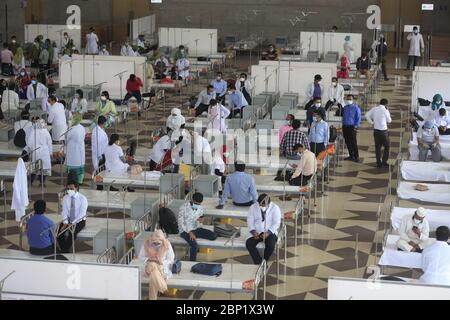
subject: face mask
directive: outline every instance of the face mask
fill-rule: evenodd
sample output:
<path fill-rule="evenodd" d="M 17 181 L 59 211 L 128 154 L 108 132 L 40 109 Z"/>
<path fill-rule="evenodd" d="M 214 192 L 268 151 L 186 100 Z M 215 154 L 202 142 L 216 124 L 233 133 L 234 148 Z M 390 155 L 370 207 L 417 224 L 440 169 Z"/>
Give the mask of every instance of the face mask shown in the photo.
<path fill-rule="evenodd" d="M 352 105 L 353 103 L 353 101 L 351 100 L 347 100 L 346 103 L 348 105 Z"/>
<path fill-rule="evenodd" d="M 32 80 L 31 82 L 34 86 L 35 84 L 36 86 L 37 82 L 36 80 Z"/>
<path fill-rule="evenodd" d="M 262 211 L 266 211 L 267 209 L 267 207 L 260 206 L 260 208 Z"/>
<path fill-rule="evenodd" d="M 23 72 L 20 73 L 21 76 L 25 76 L 25 73 Z"/>
<path fill-rule="evenodd" d="M 101 96 L 101 100 L 104 101 L 108 100 L 107 99 L 105 96 Z"/>
<path fill-rule="evenodd" d="M 78 99 L 80 98 L 79 94 L 75 94 L 75 98 Z"/>
<path fill-rule="evenodd" d="M 443 101 L 439 100 L 435 102 L 437 103 L 436 104 L 440 105 L 443 103 L 441 102 Z"/>
<path fill-rule="evenodd" d="M 230 95 L 234 93 L 232 91 L 228 91 L 229 96 Z"/>
<path fill-rule="evenodd" d="M 245 82 L 246 79 L 244 78 L 240 78 L 241 83 L 242 82 Z"/>
<path fill-rule="evenodd" d="M 198 210 L 201 206 L 198 204 L 194 204 L 196 203 L 192 204 L 192 209 L 194 210 Z"/>
<path fill-rule="evenodd" d="M 337 83 L 335 82 L 334 82 L 331 84 L 335 87 L 337 87 Z"/>
<path fill-rule="evenodd" d="M 423 222 L 421 220 L 415 219 L 414 218 L 414 222 L 417 224 L 421 224 Z"/>
<path fill-rule="evenodd" d="M 414 34 L 417 35 L 418 33 L 418 31 L 414 31 Z"/>
<path fill-rule="evenodd" d="M 73 197 L 76 193 L 76 191 L 71 189 L 67 191 L 67 194 L 71 197 Z"/>
<path fill-rule="evenodd" d="M 12 40 L 12 43 L 15 44 L 16 42 L 16 40 Z"/>
<path fill-rule="evenodd" d="M 316 103 L 315 106 L 316 108 L 320 108 L 321 107 L 321 103 Z"/>
<path fill-rule="evenodd" d="M 181 48 L 180 53 L 184 53 L 185 51 L 186 50 L 182 49 Z"/>

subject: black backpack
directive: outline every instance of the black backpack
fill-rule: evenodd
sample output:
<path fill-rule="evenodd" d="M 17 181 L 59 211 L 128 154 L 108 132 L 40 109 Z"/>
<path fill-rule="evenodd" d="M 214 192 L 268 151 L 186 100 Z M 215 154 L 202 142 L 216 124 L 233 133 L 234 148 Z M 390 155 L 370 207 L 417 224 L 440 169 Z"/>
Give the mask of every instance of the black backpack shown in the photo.
<path fill-rule="evenodd" d="M 13 142 L 16 147 L 23 148 L 26 146 L 26 134 L 23 128 L 20 128 L 15 134 Z"/>
<path fill-rule="evenodd" d="M 336 139 L 337 141 L 338 132 L 337 134 L 337 129 L 333 126 L 332 125 L 329 129 L 330 133 L 330 138 L 329 142 L 331 143 L 335 143 Z"/>
<path fill-rule="evenodd" d="M 223 269 L 222 264 L 215 264 L 200 263 L 193 265 L 191 268 L 191 272 L 195 274 L 198 274 L 210 276 L 214 276 L 219 277 L 222 273 Z"/>
<path fill-rule="evenodd" d="M 160 208 L 159 213 L 159 224 L 161 229 L 167 234 L 179 234 L 179 230 L 178 225 L 177 218 L 174 212 L 171 210 L 167 208 Z"/>

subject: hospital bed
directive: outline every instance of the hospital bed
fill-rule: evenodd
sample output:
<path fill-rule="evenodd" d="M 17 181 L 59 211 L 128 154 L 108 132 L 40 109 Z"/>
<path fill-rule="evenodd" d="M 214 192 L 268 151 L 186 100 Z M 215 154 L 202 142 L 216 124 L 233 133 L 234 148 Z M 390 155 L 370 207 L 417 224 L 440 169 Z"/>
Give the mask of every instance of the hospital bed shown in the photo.
<path fill-rule="evenodd" d="M 0 179 L 12 180 L 15 176 L 18 161 L 0 161 Z M 39 172 L 40 168 L 40 161 L 32 163 L 26 162 L 25 164 L 27 171 L 28 174 L 35 173 Z"/>
<path fill-rule="evenodd" d="M 264 295 L 265 297 L 266 279 L 266 264 L 264 261 L 260 266 L 254 265 L 234 264 L 226 263 L 222 264 L 222 273 L 219 277 L 190 273 L 192 267 L 197 262 L 182 261 L 181 268 L 181 273 L 172 275 L 174 276 L 167 280 L 168 288 L 187 290 L 194 290 L 219 292 L 253 294 L 256 301 L 258 298 L 257 293 L 259 285 L 264 282 Z M 144 284 L 148 284 L 148 279 L 145 275 L 145 265 L 143 261 L 135 258 L 129 265 L 140 267 L 141 281 Z"/>
<path fill-rule="evenodd" d="M 419 160 L 419 152 L 417 140 L 416 135 L 415 136 L 414 140 L 410 141 L 409 144 L 409 148 L 410 160 L 417 161 Z M 442 157 L 446 159 L 450 160 L 450 141 L 445 143 L 443 139 L 441 142 L 440 140 L 441 151 Z M 428 155 L 431 156 L 431 150 Z"/>
<path fill-rule="evenodd" d="M 399 235 L 387 235 L 385 242 L 384 250 L 379 262 L 379 265 L 384 266 L 389 266 L 405 268 L 421 269 L 422 263 L 422 257 L 421 253 L 400 251 L 399 252 L 396 244 L 400 237 Z"/>
<path fill-rule="evenodd" d="M 430 227 L 430 231 L 434 231 L 441 226 L 450 226 L 450 210 L 436 210 L 426 209 L 426 218 L 428 222 Z M 402 219 L 406 216 L 413 216 L 417 208 L 410 208 L 394 207 L 391 214 L 391 225 L 394 230 L 399 230 Z"/>
<path fill-rule="evenodd" d="M 448 144 L 450 144 L 450 135 L 440 135 L 439 139 L 441 144 L 443 143 Z M 417 132 L 413 132 L 412 135 L 412 141 L 417 141 Z"/>
<path fill-rule="evenodd" d="M 401 181 L 397 189 L 397 195 L 399 200 L 414 200 L 422 202 L 437 204 L 450 205 L 450 184 L 426 184 L 430 190 L 423 192 L 415 190 L 416 183 Z"/>
<path fill-rule="evenodd" d="M 23 148 L 19 148 L 14 145 L 12 141 L 8 142 L 0 142 L 0 157 L 13 157 L 17 158 L 21 156 L 22 154 Z"/>
<path fill-rule="evenodd" d="M 410 181 L 437 182 L 450 183 L 450 163 L 446 162 L 437 163 L 431 162 L 409 161 L 402 161 L 400 166 L 401 170 L 401 175 L 403 180 Z"/>
<path fill-rule="evenodd" d="M 434 121 L 436 116 L 437 114 L 438 116 L 438 110 L 432 110 L 431 105 L 430 103 L 430 106 L 419 106 L 418 109 L 418 114 L 425 120 L 429 120 Z M 450 107 L 446 107 L 447 113 L 450 113 Z M 418 122 L 421 124 L 422 124 L 422 122 Z"/>
<path fill-rule="evenodd" d="M 93 180 L 97 185 L 125 187 L 142 188 L 154 189 L 158 189 L 160 185 L 160 178 L 147 179 L 147 176 L 142 174 L 133 175 L 129 172 L 121 174 L 114 173 L 107 171 L 99 171 L 103 169 L 99 169 L 94 173 Z"/>

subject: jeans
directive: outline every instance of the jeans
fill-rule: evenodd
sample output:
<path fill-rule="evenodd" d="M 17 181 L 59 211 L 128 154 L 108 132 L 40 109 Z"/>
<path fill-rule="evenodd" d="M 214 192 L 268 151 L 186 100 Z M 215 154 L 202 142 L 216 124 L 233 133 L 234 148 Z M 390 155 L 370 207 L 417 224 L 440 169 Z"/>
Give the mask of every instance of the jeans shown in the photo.
<path fill-rule="evenodd" d="M 289 182 L 289 185 L 294 186 L 307 186 L 309 182 L 312 177 L 313 176 L 306 176 L 300 175 L 299 177 L 291 179 Z"/>
<path fill-rule="evenodd" d="M 374 130 L 375 149 L 376 151 L 376 160 L 378 165 L 385 164 L 388 162 L 390 150 L 390 144 L 389 135 L 387 129 L 386 131 Z M 381 150 L 383 146 L 384 148 L 383 156 L 381 159 Z"/>
<path fill-rule="evenodd" d="M 190 248 L 190 261 L 196 261 L 197 259 L 198 246 L 197 241 L 193 240 L 195 241 L 190 240 L 190 238 L 189 233 L 185 232 L 183 232 L 179 235 L 189 244 Z M 196 239 L 204 239 L 208 240 L 213 241 L 217 239 L 217 235 L 213 232 L 209 230 L 201 228 L 199 228 L 191 232 L 195 235 Z"/>
<path fill-rule="evenodd" d="M 249 252 L 255 265 L 260 265 L 262 262 L 262 258 L 259 253 L 257 247 L 257 245 L 264 240 L 260 238 L 256 239 L 254 237 L 250 238 L 246 241 L 246 247 Z M 273 253 L 275 249 L 276 244 L 278 240 L 277 236 L 273 234 L 271 234 L 267 239 L 266 237 L 265 241 L 264 259 L 268 262 Z"/>
<path fill-rule="evenodd" d="M 136 98 L 138 103 L 141 103 L 142 100 L 142 96 L 140 91 L 132 91 L 131 93 L 127 93 L 125 97 L 124 98 L 124 103 L 127 103 L 128 101 L 131 97 L 135 97 Z"/>
<path fill-rule="evenodd" d="M 200 104 L 199 106 L 195 108 L 195 117 L 198 117 L 202 115 L 203 113 L 208 111 L 209 105 L 204 104 Z"/>
<path fill-rule="evenodd" d="M 253 205 L 254 203 L 254 201 L 251 201 L 247 203 L 237 203 L 233 202 L 234 205 L 238 207 L 249 207 Z"/>
<path fill-rule="evenodd" d="M 415 67 L 419 65 L 419 61 L 420 57 L 418 56 L 408 56 L 408 58 L 407 69 L 409 70 L 412 63 L 413 65 L 413 70 L 415 70 Z"/>
<path fill-rule="evenodd" d="M 357 129 L 353 126 L 343 126 L 343 133 L 345 141 L 346 144 L 348 149 L 349 155 L 352 159 L 357 160 L 359 160 L 359 152 L 357 142 Z"/>
<path fill-rule="evenodd" d="M 316 156 L 317 157 L 321 152 L 326 150 L 325 144 L 323 143 L 316 143 L 310 142 L 310 151 L 314 153 Z"/>
<path fill-rule="evenodd" d="M 426 144 L 426 146 L 419 145 L 419 161 L 421 161 L 425 162 L 427 159 L 429 151 L 431 150 L 433 162 L 440 162 L 442 157 L 441 156 L 441 149 L 440 145 L 435 145 L 437 146 L 433 147 L 432 144 Z"/>

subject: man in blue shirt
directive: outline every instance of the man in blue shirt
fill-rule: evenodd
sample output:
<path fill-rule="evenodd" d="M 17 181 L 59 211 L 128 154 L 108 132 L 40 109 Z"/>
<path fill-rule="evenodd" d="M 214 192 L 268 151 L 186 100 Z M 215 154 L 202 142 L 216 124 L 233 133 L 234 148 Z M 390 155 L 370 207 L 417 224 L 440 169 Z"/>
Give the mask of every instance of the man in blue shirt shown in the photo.
<path fill-rule="evenodd" d="M 225 96 L 227 92 L 227 83 L 224 79 L 223 81 L 223 75 L 220 71 L 219 73 L 218 71 L 216 79 L 211 81 L 211 85 L 213 86 L 216 93 L 217 94 L 216 99 L 218 102 L 223 103 L 225 99 Z"/>
<path fill-rule="evenodd" d="M 329 140 L 330 135 L 329 130 L 329 126 L 327 122 L 323 120 L 325 112 L 322 108 L 314 111 L 313 116 L 314 114 L 315 121 L 311 125 L 310 131 L 309 135 L 310 149 L 317 157 L 322 151 L 326 150 Z"/>
<path fill-rule="evenodd" d="M 247 106 L 248 106 L 248 103 L 245 98 L 242 92 L 238 91 L 234 85 L 233 85 L 229 87 L 228 96 L 228 108 L 231 112 L 232 117 L 237 117 L 238 113 L 241 118 L 242 118 L 242 109 Z"/>
<path fill-rule="evenodd" d="M 37 200 L 34 204 L 34 215 L 30 219 L 26 227 L 26 231 L 31 255 L 37 255 L 41 256 L 50 255 L 54 253 L 54 235 L 53 235 L 55 224 L 48 218 L 44 216 L 46 209 L 46 202 L 42 200 Z"/>
<path fill-rule="evenodd" d="M 235 172 L 227 177 L 224 188 L 223 193 L 219 201 L 219 205 L 216 209 L 223 209 L 229 195 L 231 195 L 235 206 L 245 207 L 249 207 L 255 203 L 258 198 L 258 194 L 256 188 L 255 182 L 253 177 L 245 172 L 246 164 L 237 162 L 239 163 L 235 163 Z"/>
<path fill-rule="evenodd" d="M 359 162 L 359 152 L 357 142 L 357 130 L 361 124 L 361 110 L 359 106 L 354 102 L 354 96 L 350 94 L 347 98 L 345 102 L 346 106 L 344 107 L 343 114 L 343 133 L 346 145 L 348 149 L 349 155 L 345 160 Z"/>

